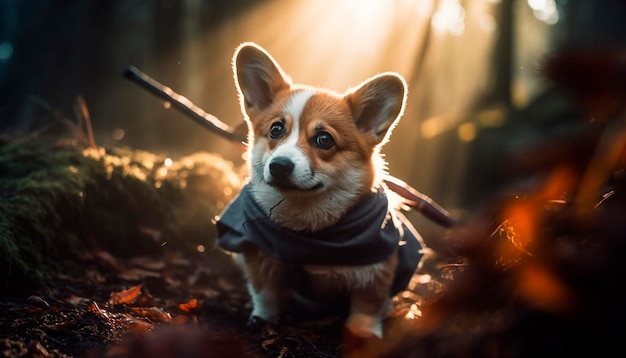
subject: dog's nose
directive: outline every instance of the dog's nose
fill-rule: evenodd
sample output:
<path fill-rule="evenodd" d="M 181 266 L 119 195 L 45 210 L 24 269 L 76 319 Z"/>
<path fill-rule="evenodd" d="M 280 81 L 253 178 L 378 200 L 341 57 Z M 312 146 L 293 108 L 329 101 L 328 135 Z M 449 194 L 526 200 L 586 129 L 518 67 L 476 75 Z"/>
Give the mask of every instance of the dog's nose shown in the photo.
<path fill-rule="evenodd" d="M 285 178 L 292 173 L 294 168 L 294 163 L 287 157 L 281 156 L 275 158 L 270 162 L 269 167 L 270 173 L 273 177 L 280 178 Z"/>

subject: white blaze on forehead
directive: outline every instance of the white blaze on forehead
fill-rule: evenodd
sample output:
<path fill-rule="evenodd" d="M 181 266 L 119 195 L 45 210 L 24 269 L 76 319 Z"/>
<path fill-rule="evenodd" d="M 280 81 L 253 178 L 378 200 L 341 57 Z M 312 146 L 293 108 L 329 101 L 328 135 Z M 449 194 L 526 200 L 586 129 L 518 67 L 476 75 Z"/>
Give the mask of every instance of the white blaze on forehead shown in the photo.
<path fill-rule="evenodd" d="M 284 114 L 290 114 L 293 119 L 293 123 L 291 132 L 289 136 L 283 145 L 294 146 L 297 141 L 299 133 L 300 127 L 300 118 L 304 107 L 310 98 L 314 95 L 314 91 L 310 90 L 305 90 L 294 93 L 290 98 L 289 101 L 285 104 L 284 109 Z"/>
<path fill-rule="evenodd" d="M 308 101 L 315 93 L 313 90 L 303 90 L 293 94 L 285 105 L 284 110 L 287 113 L 291 114 L 295 122 L 299 121 L 301 115 L 304 107 Z"/>
<path fill-rule="evenodd" d="M 310 160 L 302 149 L 297 146 L 299 136 L 301 115 L 304 107 L 308 101 L 314 94 L 315 92 L 311 90 L 303 90 L 293 94 L 283 108 L 283 113 L 293 119 L 292 127 L 288 137 L 274 149 L 266 162 L 264 170 L 264 177 L 268 182 L 271 178 L 271 174 L 269 166 L 273 158 L 284 156 L 290 158 L 294 165 L 294 169 L 290 176 L 290 180 L 295 184 L 304 188 L 311 187 L 318 182 L 313 177 Z"/>

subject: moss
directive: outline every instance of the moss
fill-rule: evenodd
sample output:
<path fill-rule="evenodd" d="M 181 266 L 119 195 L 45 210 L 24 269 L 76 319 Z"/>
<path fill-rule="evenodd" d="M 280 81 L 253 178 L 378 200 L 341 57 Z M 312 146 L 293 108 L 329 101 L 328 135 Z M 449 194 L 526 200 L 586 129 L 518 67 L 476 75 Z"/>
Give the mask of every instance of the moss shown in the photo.
<path fill-rule="evenodd" d="M 0 139 L 0 284 L 4 287 L 43 283 L 69 263 L 77 263 L 77 252 L 100 247 L 120 256 L 152 253 L 163 245 L 192 248 L 198 245 L 212 246 L 215 239 L 215 230 L 212 220 L 240 187 L 240 178 L 232 164 L 212 153 L 200 153 L 174 160 L 152 153 L 124 148 L 105 149 L 101 148 L 82 149 L 74 145 L 52 145 L 26 138 L 10 139 Z"/>

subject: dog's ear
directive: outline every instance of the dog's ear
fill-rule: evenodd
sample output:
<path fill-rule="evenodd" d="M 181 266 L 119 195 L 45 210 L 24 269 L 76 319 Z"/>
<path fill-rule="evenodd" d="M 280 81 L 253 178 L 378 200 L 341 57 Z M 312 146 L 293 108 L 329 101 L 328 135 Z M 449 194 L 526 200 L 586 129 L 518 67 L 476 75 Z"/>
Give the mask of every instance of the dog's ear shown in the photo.
<path fill-rule="evenodd" d="M 291 84 L 291 80 L 282 70 L 275 60 L 261 47 L 253 43 L 248 42 L 243 44 L 238 47 L 233 58 L 233 69 L 236 83 L 239 94 L 242 111 L 249 116 L 264 109 L 272 103 L 277 92 L 285 88 L 289 88 Z"/>
<path fill-rule="evenodd" d="M 390 131 L 400 117 L 404 109 L 406 98 L 407 86 L 404 80 L 399 74 L 388 72 L 373 77 L 365 81 L 358 86 L 346 92 L 344 97 L 347 101 L 352 111 L 357 127 L 363 132 L 372 136 L 377 144 L 384 142 L 387 138 Z"/>

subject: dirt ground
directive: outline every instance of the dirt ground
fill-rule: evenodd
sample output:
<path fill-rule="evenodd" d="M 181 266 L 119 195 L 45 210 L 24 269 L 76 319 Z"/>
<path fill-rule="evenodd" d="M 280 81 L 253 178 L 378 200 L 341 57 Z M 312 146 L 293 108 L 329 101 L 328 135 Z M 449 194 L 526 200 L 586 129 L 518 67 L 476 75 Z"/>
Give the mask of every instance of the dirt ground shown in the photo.
<path fill-rule="evenodd" d="M 6 296 L 0 299 L 0 353 L 6 357 L 171 357 L 175 356 L 196 357 L 336 357 L 343 356 L 342 317 L 295 318 L 280 325 L 249 329 L 245 325 L 251 306 L 240 272 L 223 253 L 169 251 L 166 244 L 158 257 L 145 257 L 117 258 L 105 251 L 83 253 L 81 259 L 84 265 L 80 272 L 66 272 L 56 277 L 53 284 L 43 290 Z M 418 303 L 430 292 L 441 286 L 427 274 L 415 275 L 415 280 L 428 281 L 415 291 L 407 291 L 397 299 L 397 312 L 386 324 L 386 331 L 406 329 L 419 314 Z"/>

